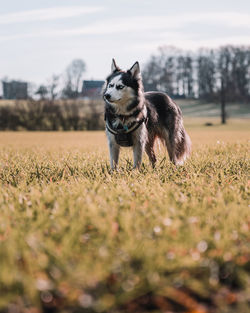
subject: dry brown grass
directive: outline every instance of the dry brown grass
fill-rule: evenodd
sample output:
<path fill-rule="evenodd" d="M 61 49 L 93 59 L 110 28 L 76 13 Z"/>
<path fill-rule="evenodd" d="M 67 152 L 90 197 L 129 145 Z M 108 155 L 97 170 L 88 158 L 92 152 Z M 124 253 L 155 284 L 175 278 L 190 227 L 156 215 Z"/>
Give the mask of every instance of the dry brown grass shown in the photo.
<path fill-rule="evenodd" d="M 150 312 L 247 313 L 249 297 L 249 243 L 250 238 L 249 201 L 249 139 L 250 123 L 246 121 L 232 121 L 223 127 L 214 120 L 215 126 L 206 127 L 203 120 L 187 120 L 185 124 L 193 142 L 193 153 L 185 165 L 177 168 L 165 158 L 164 148 L 159 153 L 159 160 L 154 171 L 145 157 L 141 171 L 132 171 L 132 154 L 129 149 L 122 152 L 119 171 L 112 173 L 109 167 L 107 144 L 104 132 L 0 132 L 0 312 L 23 312 L 27 313 L 72 312 L 92 313 L 107 312 Z"/>

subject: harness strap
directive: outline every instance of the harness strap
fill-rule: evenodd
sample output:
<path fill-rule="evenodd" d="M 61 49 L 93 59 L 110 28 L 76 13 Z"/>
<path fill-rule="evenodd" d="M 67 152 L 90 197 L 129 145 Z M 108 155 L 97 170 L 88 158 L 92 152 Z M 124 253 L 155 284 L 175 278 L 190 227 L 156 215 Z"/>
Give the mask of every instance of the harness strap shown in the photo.
<path fill-rule="evenodd" d="M 118 116 L 121 120 L 125 120 L 131 117 L 135 117 L 142 111 L 141 107 L 140 109 L 138 109 L 134 111 L 130 114 L 126 115 L 117 115 L 117 118 Z"/>
<path fill-rule="evenodd" d="M 115 135 L 122 134 L 127 134 L 131 133 L 137 129 L 138 129 L 141 124 L 146 121 L 145 117 L 142 118 L 144 119 L 142 119 L 138 122 L 134 122 L 132 123 L 132 127 L 125 129 L 114 129 L 110 124 L 108 119 L 106 119 L 106 127 L 109 132 Z"/>

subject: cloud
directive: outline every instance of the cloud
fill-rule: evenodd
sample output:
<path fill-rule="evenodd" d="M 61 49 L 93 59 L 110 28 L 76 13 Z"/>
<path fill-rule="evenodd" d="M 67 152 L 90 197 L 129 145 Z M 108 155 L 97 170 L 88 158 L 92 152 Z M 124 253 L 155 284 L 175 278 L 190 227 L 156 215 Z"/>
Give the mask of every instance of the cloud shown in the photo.
<path fill-rule="evenodd" d="M 212 40 L 205 39 L 202 35 L 202 25 L 221 27 L 239 29 L 243 28 L 250 29 L 250 14 L 246 13 L 228 12 L 221 13 L 215 12 L 208 12 L 206 13 L 190 13 L 166 16 L 138 16 L 107 19 L 80 27 L 70 28 L 57 30 L 45 29 L 41 31 L 4 36 L 0 37 L 0 41 L 5 41 L 11 39 L 41 37 L 52 38 L 80 36 L 88 35 L 90 36 L 111 35 L 129 33 L 137 35 L 142 34 L 145 40 L 145 31 L 148 37 L 151 34 L 154 39 L 159 42 L 166 42 L 172 45 L 196 47 L 205 44 L 207 42 L 209 46 L 213 46 L 212 42 L 216 43 L 223 42 L 231 43 L 246 44 L 250 36 L 244 36 L 240 34 L 236 37 L 231 37 L 230 32 L 227 31 L 228 35 L 220 39 L 215 33 Z M 40 15 L 40 19 L 51 18 L 59 18 L 72 16 L 75 14 L 80 14 L 94 12 L 102 8 L 94 8 L 76 7 L 61 7 L 59 11 L 56 9 L 47 9 L 51 14 Z M 197 29 L 191 31 L 186 29 L 188 25 L 194 25 L 198 24 Z M 198 34 L 203 39 L 195 38 L 193 36 Z M 37 10 L 41 13 L 44 10 Z M 38 12 L 36 11 L 27 11 L 30 12 Z M 34 18 L 35 14 L 31 16 Z M 0 19 L 1 24 L 1 16 Z"/>
<path fill-rule="evenodd" d="M 67 18 L 78 16 L 84 14 L 95 13 L 104 9 L 101 7 L 96 7 L 74 6 L 66 6 L 64 7 L 57 7 L 41 9 L 36 10 L 32 10 L 17 12 L 4 14 L 0 14 L 0 24 L 4 24 L 25 23 L 39 21 L 51 20 Z"/>
<path fill-rule="evenodd" d="M 180 29 L 189 24 L 201 23 L 229 27 L 238 28 L 243 27 L 250 28 L 250 14 L 244 13 L 237 13 L 229 12 L 221 13 L 213 12 L 215 13 L 208 13 L 181 14 L 174 16 L 148 16 L 128 17 L 106 20 L 79 28 L 69 29 L 53 33 L 56 35 L 97 35 L 121 33 L 127 32 L 153 31 L 157 30 L 161 31 L 166 30 L 173 30 Z"/>
<path fill-rule="evenodd" d="M 201 48 L 217 48 L 226 45 L 230 44 L 237 45 L 247 45 L 250 41 L 250 36 L 224 36 L 223 38 L 205 39 L 200 39 L 184 38 L 179 34 L 179 35 L 166 37 L 165 40 L 161 39 L 162 40 L 156 40 L 152 42 L 139 44 L 133 44 L 133 51 L 140 52 L 138 51 L 149 53 L 155 52 L 159 47 L 170 46 L 191 51 L 194 52 Z M 129 51 L 129 46 L 127 50 Z"/>

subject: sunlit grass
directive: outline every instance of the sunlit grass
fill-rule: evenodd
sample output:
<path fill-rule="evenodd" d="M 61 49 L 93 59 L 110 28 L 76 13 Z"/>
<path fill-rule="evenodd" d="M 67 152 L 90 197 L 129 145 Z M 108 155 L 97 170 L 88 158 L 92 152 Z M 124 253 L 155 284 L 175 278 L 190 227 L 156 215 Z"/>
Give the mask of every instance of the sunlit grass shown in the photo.
<path fill-rule="evenodd" d="M 125 149 L 122 154 L 119 171 L 110 172 L 105 136 L 103 132 L 35 133 L 1 133 L 0 152 L 0 180 L 1 184 L 0 201 L 0 308 L 17 307 L 22 310 L 39 310 L 47 311 L 52 308 L 67 312 L 119 312 L 122 308 L 129 312 L 146 312 L 151 307 L 154 312 L 209 312 L 213 307 L 216 312 L 246 312 L 249 292 L 249 180 L 249 125 L 245 122 L 235 122 L 225 126 L 204 127 L 201 119 L 197 124 L 187 121 L 188 130 L 193 141 L 193 155 L 183 167 L 177 168 L 168 161 L 163 148 L 158 153 L 159 159 L 155 170 L 151 168 L 146 158 L 140 171 L 132 171 L 132 153 Z"/>

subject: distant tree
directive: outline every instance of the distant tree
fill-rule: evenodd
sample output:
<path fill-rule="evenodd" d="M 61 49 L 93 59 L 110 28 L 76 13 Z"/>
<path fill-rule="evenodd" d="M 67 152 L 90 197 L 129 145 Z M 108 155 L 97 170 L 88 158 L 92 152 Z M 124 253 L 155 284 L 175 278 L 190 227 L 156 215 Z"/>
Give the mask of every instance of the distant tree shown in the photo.
<path fill-rule="evenodd" d="M 232 58 L 233 60 L 232 48 L 231 46 L 227 46 L 219 49 L 218 52 L 219 56 L 218 57 L 217 69 L 220 89 L 221 112 L 221 120 L 222 124 L 226 124 L 226 102 L 232 100 L 233 97 L 235 93 L 235 83 L 232 76 Z"/>
<path fill-rule="evenodd" d="M 40 96 L 41 97 L 39 98 L 44 100 L 46 97 L 47 94 L 48 96 L 48 90 L 46 86 L 44 85 L 40 85 L 35 93 L 36 94 Z"/>
<path fill-rule="evenodd" d="M 226 124 L 226 91 L 224 79 L 223 74 L 221 77 L 221 88 L 220 93 L 221 109 L 221 122 L 222 124 Z"/>
<path fill-rule="evenodd" d="M 161 84 L 161 90 L 166 92 L 170 94 L 171 96 L 174 92 L 175 73 L 175 66 L 174 57 L 172 56 L 167 56 L 163 62 L 163 66 L 161 72 L 160 80 Z"/>
<path fill-rule="evenodd" d="M 181 95 L 181 94 L 185 97 L 193 97 L 194 95 L 194 88 L 193 84 L 194 84 L 193 62 L 194 62 L 190 55 L 184 53 L 176 57 L 176 64 L 177 62 L 176 69 L 176 84 L 177 88 L 175 93 L 179 95 Z"/>
<path fill-rule="evenodd" d="M 161 69 L 160 72 L 160 80 L 159 84 L 160 90 L 168 93 L 172 95 L 177 92 L 176 91 L 176 82 L 177 66 L 177 62 L 176 60 L 178 56 L 182 53 L 182 51 L 174 47 L 170 46 L 163 46 L 158 49 L 159 53 L 158 54 L 158 61 L 157 61 Z"/>
<path fill-rule="evenodd" d="M 77 98 L 78 94 L 78 93 L 76 94 L 73 90 L 71 82 L 67 81 L 62 91 L 62 97 L 64 98 L 73 99 Z"/>
<path fill-rule="evenodd" d="M 58 93 L 57 88 L 58 88 L 60 76 L 58 75 L 52 75 L 52 76 L 48 81 L 48 83 L 47 88 L 50 99 L 53 100 L 57 97 Z"/>
<path fill-rule="evenodd" d="M 82 78 L 83 74 L 86 70 L 86 66 L 84 61 L 80 59 L 76 59 L 71 62 L 71 64 L 67 67 L 66 72 L 66 82 L 65 86 L 63 90 L 63 96 L 67 98 L 77 98 L 79 95 L 79 91 Z"/>
<path fill-rule="evenodd" d="M 152 56 L 148 62 L 146 63 L 142 72 L 143 83 L 144 85 L 145 91 L 155 90 L 159 90 L 159 85 L 161 69 L 158 63 L 157 57 L 156 56 Z"/>
<path fill-rule="evenodd" d="M 185 58 L 185 72 L 184 70 L 185 78 L 185 96 L 192 97 L 194 96 L 194 79 L 193 64 L 194 62 L 191 56 L 189 55 L 188 54 Z"/>
<path fill-rule="evenodd" d="M 231 63 L 232 61 L 231 69 L 231 73 L 232 79 L 234 83 L 235 95 L 233 100 L 235 101 L 239 100 L 244 101 L 249 100 L 249 91 L 250 83 L 249 85 L 250 75 L 250 48 L 248 47 L 231 47 Z"/>
<path fill-rule="evenodd" d="M 151 57 L 144 67 L 142 74 L 144 85 L 146 90 L 158 90 L 167 92 L 171 94 L 175 93 L 177 88 L 176 85 L 176 56 L 180 54 L 180 50 L 176 49 L 177 48 L 167 46 L 159 47 L 157 54 L 152 56 Z"/>
<path fill-rule="evenodd" d="M 216 68 L 215 51 L 211 50 L 204 49 L 199 51 L 197 62 L 197 66 L 198 88 L 198 94 L 200 99 L 207 100 L 214 100 L 215 96 L 216 82 Z"/>

